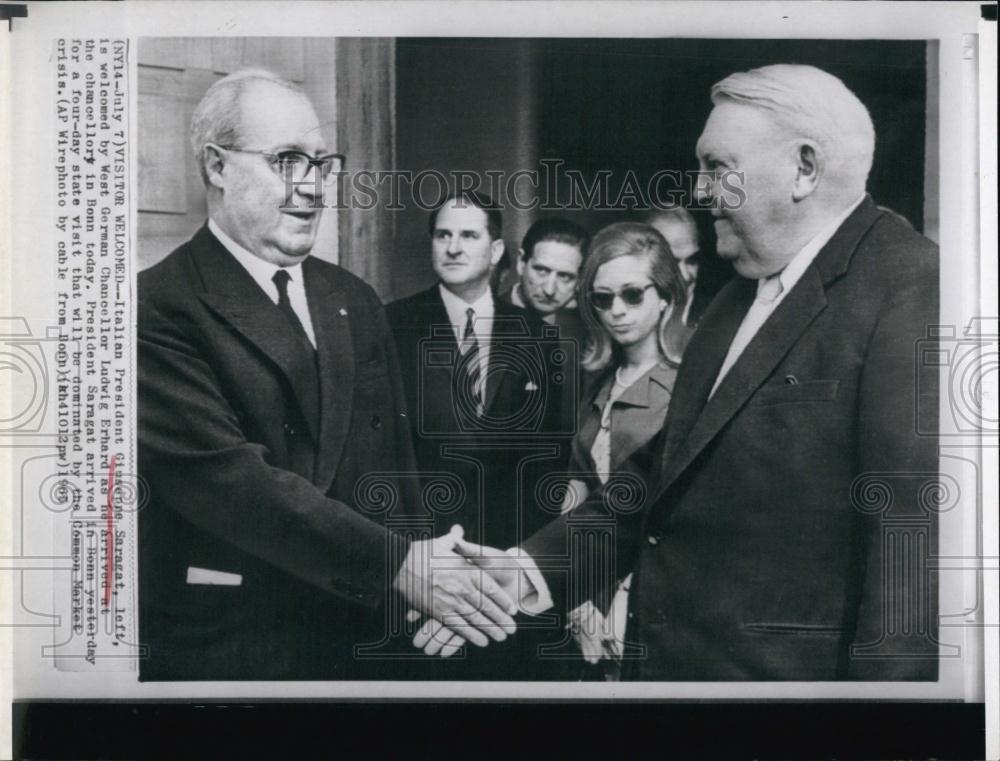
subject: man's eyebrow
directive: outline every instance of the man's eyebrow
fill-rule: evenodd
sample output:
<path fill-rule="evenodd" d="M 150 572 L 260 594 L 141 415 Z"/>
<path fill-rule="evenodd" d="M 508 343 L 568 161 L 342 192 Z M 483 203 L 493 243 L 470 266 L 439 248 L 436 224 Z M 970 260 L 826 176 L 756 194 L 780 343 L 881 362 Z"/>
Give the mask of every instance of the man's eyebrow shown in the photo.
<path fill-rule="evenodd" d="M 712 157 L 717 158 L 719 157 L 718 144 L 715 144 L 711 141 L 706 141 L 704 136 L 697 141 L 695 148 L 695 152 L 698 157 Z"/>
<path fill-rule="evenodd" d="M 696 156 L 703 161 L 711 161 L 727 163 L 731 162 L 731 155 L 725 152 L 721 152 L 716 149 L 711 148 L 705 149 L 699 145 L 696 149 Z"/>
<path fill-rule="evenodd" d="M 325 146 L 321 148 L 314 154 L 312 154 L 304 148 L 302 144 L 291 142 L 287 143 L 283 143 L 274 148 L 272 152 L 295 151 L 311 156 L 316 157 L 327 155 L 330 153 Z"/>

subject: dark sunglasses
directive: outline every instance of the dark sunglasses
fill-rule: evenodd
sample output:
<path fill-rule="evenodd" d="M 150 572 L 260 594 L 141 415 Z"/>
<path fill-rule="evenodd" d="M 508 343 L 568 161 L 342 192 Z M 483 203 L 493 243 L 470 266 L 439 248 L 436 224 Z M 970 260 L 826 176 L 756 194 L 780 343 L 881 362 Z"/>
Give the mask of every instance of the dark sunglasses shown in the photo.
<path fill-rule="evenodd" d="M 633 286 L 627 287 L 618 292 L 596 291 L 591 291 L 590 296 L 591 302 L 595 308 L 601 311 L 608 311 L 612 306 L 616 297 L 620 297 L 625 305 L 631 307 L 638 306 L 643 303 L 646 290 L 650 288 L 654 288 L 655 284 L 651 283 L 643 287 Z"/>

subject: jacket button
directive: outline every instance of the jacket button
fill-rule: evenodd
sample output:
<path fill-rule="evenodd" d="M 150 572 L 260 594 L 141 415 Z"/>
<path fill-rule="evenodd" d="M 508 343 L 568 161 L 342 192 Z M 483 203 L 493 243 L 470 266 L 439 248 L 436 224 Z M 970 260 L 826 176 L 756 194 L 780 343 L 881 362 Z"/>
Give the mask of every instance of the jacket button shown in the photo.
<path fill-rule="evenodd" d="M 659 536 L 651 534 L 647 538 L 647 543 L 654 546 L 659 543 Z"/>
<path fill-rule="evenodd" d="M 295 436 L 295 428 L 287 422 L 283 424 L 283 429 L 286 434 L 290 436 Z"/>
<path fill-rule="evenodd" d="M 371 419 L 370 423 L 372 430 L 379 430 L 382 426 L 382 421 L 378 415 L 374 415 Z"/>

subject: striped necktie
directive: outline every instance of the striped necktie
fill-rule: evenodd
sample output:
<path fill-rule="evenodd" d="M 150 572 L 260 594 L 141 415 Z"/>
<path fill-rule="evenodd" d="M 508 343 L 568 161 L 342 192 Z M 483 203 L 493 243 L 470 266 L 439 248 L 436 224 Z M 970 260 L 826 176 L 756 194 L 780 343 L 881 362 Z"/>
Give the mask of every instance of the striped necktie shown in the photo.
<path fill-rule="evenodd" d="M 466 376 L 463 386 L 462 402 L 468 402 L 468 406 L 473 408 L 475 416 L 480 416 L 483 411 L 483 407 L 481 383 L 480 350 L 479 342 L 474 330 L 475 312 L 471 307 L 466 310 L 467 318 L 460 347 L 461 360 Z"/>

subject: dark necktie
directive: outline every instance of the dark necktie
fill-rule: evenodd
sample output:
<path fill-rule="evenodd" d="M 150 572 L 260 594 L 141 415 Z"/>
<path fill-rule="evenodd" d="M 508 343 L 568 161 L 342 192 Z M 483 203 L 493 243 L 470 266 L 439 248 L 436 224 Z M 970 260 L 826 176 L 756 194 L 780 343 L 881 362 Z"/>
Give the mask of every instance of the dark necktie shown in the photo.
<path fill-rule="evenodd" d="M 298 316 L 294 310 L 291 304 L 288 293 L 288 284 L 291 278 L 288 272 L 284 269 L 280 269 L 273 275 L 272 280 L 277 288 L 279 297 L 277 306 L 284 313 L 286 317 L 299 334 L 312 346 L 311 342 Z"/>
<path fill-rule="evenodd" d="M 465 397 L 474 408 L 476 417 L 482 414 L 482 395 L 481 386 L 480 349 L 478 339 L 474 330 L 475 311 L 471 307 L 466 310 L 467 321 L 465 325 L 461 347 L 462 360 L 467 376 L 469 394 Z"/>

